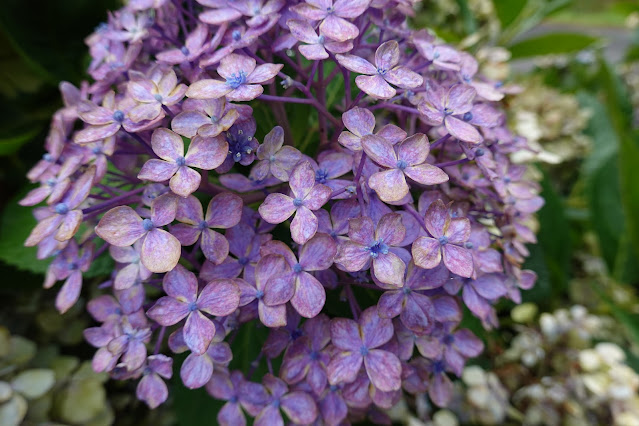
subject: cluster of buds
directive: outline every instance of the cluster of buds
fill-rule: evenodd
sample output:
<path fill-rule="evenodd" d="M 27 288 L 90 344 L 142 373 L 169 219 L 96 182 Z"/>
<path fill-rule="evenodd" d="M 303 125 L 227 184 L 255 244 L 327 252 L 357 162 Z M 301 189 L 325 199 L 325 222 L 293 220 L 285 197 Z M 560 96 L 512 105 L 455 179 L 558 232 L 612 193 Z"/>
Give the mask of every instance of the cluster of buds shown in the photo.
<path fill-rule="evenodd" d="M 405 0 L 305 1 L 132 0 L 87 38 L 92 60 L 88 71 L 93 80 L 78 87 L 61 84 L 65 106 L 54 115 L 44 157 L 27 175 L 38 186 L 21 201 L 24 206 L 42 204 L 33 211 L 39 222 L 25 243 L 37 247 L 39 258 L 53 258 L 46 277 L 45 288 L 62 281 L 55 305 L 63 313 L 72 307 L 81 295 L 83 274 L 97 257 L 110 255 L 117 264 L 101 295 L 89 301 L 86 308 L 99 324 L 84 331 L 86 339 L 97 348 L 92 367 L 115 378 L 138 380 L 137 396 L 153 408 L 167 400 L 174 354 L 188 353 L 178 372 L 187 388 L 205 387 L 213 397 L 227 401 L 217 417 L 221 424 L 243 424 L 247 414 L 259 425 L 282 424 L 282 414 L 295 423 L 341 424 L 345 419 L 383 421 L 383 411 L 406 395 L 427 393 L 435 405 L 446 406 L 453 393 L 449 374 L 460 376 L 467 360 L 481 353 L 484 343 L 468 329 L 460 328 L 463 304 L 488 327 L 498 326 L 494 304 L 503 297 L 520 303 L 520 290 L 532 287 L 536 274 L 521 267 L 534 240 L 534 213 L 543 205 L 539 185 L 527 177 L 527 166 L 512 163 L 511 154 L 529 148 L 525 139 L 509 131 L 501 104 L 508 87 L 480 75 L 476 59 L 436 40 L 428 31 L 408 28 L 414 2 Z M 263 377 L 233 368 L 233 340 L 247 326 L 269 334 L 253 364 L 269 367 Z"/>

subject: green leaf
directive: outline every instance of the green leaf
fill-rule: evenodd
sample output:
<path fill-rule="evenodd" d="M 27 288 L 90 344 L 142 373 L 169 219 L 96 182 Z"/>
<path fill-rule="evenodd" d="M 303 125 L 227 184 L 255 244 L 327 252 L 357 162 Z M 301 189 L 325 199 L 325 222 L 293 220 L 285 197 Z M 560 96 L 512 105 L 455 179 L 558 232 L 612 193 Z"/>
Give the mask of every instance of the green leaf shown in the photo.
<path fill-rule="evenodd" d="M 564 54 L 575 53 L 589 47 L 599 40 L 598 38 L 578 33 L 551 33 L 531 38 L 512 44 L 509 48 L 512 54 L 513 59 L 529 58 L 530 57 L 555 54 Z"/>
<path fill-rule="evenodd" d="M 41 130 L 38 126 L 30 129 L 23 133 L 9 138 L 0 138 L 0 156 L 10 155 L 16 152 L 21 146 L 30 141 L 34 138 L 39 134 Z"/>
<path fill-rule="evenodd" d="M 473 13 L 469 7 L 467 0 L 456 0 L 459 7 L 461 16 L 463 21 L 464 29 L 466 35 L 470 35 L 477 31 L 477 23 Z M 514 4 L 517 1 L 513 1 Z M 516 0 L 521 1 L 523 0 Z"/>
<path fill-rule="evenodd" d="M 501 24 L 501 27 L 505 29 L 512 24 L 515 20 L 522 12 L 526 6 L 529 0 L 494 0 L 493 4 L 494 4 L 496 14 Z"/>
<path fill-rule="evenodd" d="M 33 247 L 24 247 L 24 242 L 37 222 L 31 213 L 31 209 L 20 206 L 16 203 L 27 193 L 23 190 L 18 196 L 10 200 L 6 206 L 0 220 L 0 260 L 19 269 L 37 273 L 45 273 L 47 266 L 47 262 L 36 259 L 37 248 Z"/>

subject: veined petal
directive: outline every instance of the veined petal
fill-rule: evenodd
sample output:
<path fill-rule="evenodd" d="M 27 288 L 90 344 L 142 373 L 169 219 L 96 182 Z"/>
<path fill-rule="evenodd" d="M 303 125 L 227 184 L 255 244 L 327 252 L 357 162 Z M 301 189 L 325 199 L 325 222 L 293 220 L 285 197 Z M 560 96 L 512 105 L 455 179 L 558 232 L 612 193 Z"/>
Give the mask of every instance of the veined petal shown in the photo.
<path fill-rule="evenodd" d="M 159 128 L 152 133 L 151 144 L 154 152 L 162 159 L 171 162 L 175 162 L 176 159 L 184 156 L 184 144 L 182 138 L 177 134 L 166 128 Z"/>
<path fill-rule="evenodd" d="M 396 202 L 402 200 L 409 192 L 409 188 L 406 182 L 404 174 L 400 169 L 392 169 L 373 174 L 369 179 L 368 183 L 371 189 L 375 191 L 382 201 L 387 202 Z"/>
<path fill-rule="evenodd" d="M 264 202 L 260 206 L 258 210 L 262 218 L 268 223 L 277 224 L 285 221 L 298 209 L 294 206 L 292 198 L 280 193 L 273 193 L 268 195 Z"/>
<path fill-rule="evenodd" d="M 374 75 L 363 75 L 357 76 L 355 80 L 357 87 L 369 95 L 378 99 L 389 99 L 395 96 L 396 90 L 392 87 L 389 84 L 381 75 L 376 74 Z"/>
<path fill-rule="evenodd" d="M 425 269 L 431 269 L 437 266 L 441 261 L 442 257 L 439 240 L 428 237 L 420 237 L 413 243 L 412 250 L 412 254 L 414 259 L 415 265 Z"/>
<path fill-rule="evenodd" d="M 146 236 L 143 243 L 141 253 L 141 260 L 143 264 L 149 271 L 158 273 L 167 272 L 173 269 L 177 264 L 181 255 L 181 246 L 179 241 L 172 235 L 166 231 L 159 229 L 152 229 Z"/>
<path fill-rule="evenodd" d="M 142 225 L 142 219 L 130 206 L 119 206 L 108 211 L 101 219 L 95 229 L 98 236 L 110 244 L 121 247 L 130 246 L 143 236 L 146 232 Z"/>

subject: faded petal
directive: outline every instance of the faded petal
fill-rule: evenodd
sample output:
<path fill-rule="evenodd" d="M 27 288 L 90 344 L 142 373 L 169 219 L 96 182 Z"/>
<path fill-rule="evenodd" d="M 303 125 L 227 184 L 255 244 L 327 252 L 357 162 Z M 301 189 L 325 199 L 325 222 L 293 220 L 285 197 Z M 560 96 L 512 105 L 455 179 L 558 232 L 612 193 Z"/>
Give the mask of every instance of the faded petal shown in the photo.
<path fill-rule="evenodd" d="M 198 168 L 204 170 L 211 170 L 217 168 L 223 163 L 227 156 L 229 147 L 228 143 L 222 135 L 210 138 L 199 136 L 195 136 L 191 141 L 185 159 L 188 166 Z"/>
<path fill-rule="evenodd" d="M 141 253 L 141 260 L 143 264 L 149 271 L 158 273 L 167 272 L 173 269 L 177 264 L 181 255 L 181 246 L 179 241 L 172 235 L 166 231 L 159 229 L 153 229 L 146 236 L 143 243 Z"/>
<path fill-rule="evenodd" d="M 307 272 L 302 272 L 298 277 L 294 295 L 290 300 L 291 304 L 300 315 L 306 318 L 312 318 L 319 314 L 323 308 L 326 300 L 326 294 L 324 288 L 316 278 Z"/>
<path fill-rule="evenodd" d="M 198 172 L 186 166 L 181 166 L 177 171 L 175 175 L 170 179 L 169 186 L 174 193 L 182 197 L 187 197 L 198 189 L 202 178 Z"/>
<path fill-rule="evenodd" d="M 304 206 L 297 208 L 297 212 L 290 226 L 292 239 L 299 244 L 304 244 L 315 235 L 318 227 L 318 220 L 311 210 Z"/>
<path fill-rule="evenodd" d="M 369 179 L 368 184 L 377 194 L 382 201 L 387 202 L 396 202 L 402 200 L 410 191 L 403 172 L 397 168 L 373 174 Z"/>
<path fill-rule="evenodd" d="M 348 351 L 339 353 L 332 358 L 327 367 L 327 376 L 330 384 L 348 383 L 352 382 L 356 379 L 363 362 L 363 358 L 359 351 L 359 347 L 357 350 L 352 352 Z"/>
<path fill-rule="evenodd" d="M 406 268 L 405 262 L 394 253 L 390 252 L 384 255 L 380 255 L 372 260 L 372 270 L 374 275 L 380 282 L 398 287 L 402 287 L 404 275 Z"/>
<path fill-rule="evenodd" d="M 203 253 L 208 260 L 217 265 L 223 262 L 228 257 L 229 249 L 229 244 L 226 238 L 221 234 L 208 228 L 202 231 L 202 241 L 201 248 Z"/>
<path fill-rule="evenodd" d="M 176 159 L 184 156 L 184 144 L 182 138 L 177 134 L 166 128 L 159 128 L 152 133 L 151 144 L 154 152 L 162 159 L 171 162 L 175 162 Z"/>
<path fill-rule="evenodd" d="M 444 265 L 452 272 L 465 278 L 471 277 L 473 273 L 473 263 L 472 254 L 470 250 L 452 244 L 448 244 L 442 247 Z"/>
<path fill-rule="evenodd" d="M 364 75 L 357 76 L 355 80 L 357 87 L 369 95 L 378 99 L 389 99 L 396 95 L 396 90 L 380 75 L 370 75 L 372 76 Z"/>
<path fill-rule="evenodd" d="M 198 310 L 194 310 L 188 316 L 183 331 L 184 341 L 191 351 L 199 355 L 204 353 L 208 348 L 214 336 L 215 336 L 216 328 L 214 324 Z"/>
<path fill-rule="evenodd" d="M 95 229 L 97 234 L 104 240 L 110 244 L 121 247 L 130 246 L 143 236 L 146 232 L 142 225 L 142 219 L 130 206 L 119 206 L 108 211 L 101 219 Z"/>
<path fill-rule="evenodd" d="M 289 218 L 296 211 L 296 207 L 293 204 L 293 200 L 292 198 L 280 193 L 274 193 L 268 195 L 264 202 L 260 206 L 258 210 L 262 218 L 269 223 L 276 224 L 283 222 Z"/>
<path fill-rule="evenodd" d="M 367 374 L 373 385 L 381 391 L 388 392 L 400 389 L 401 385 L 401 374 L 402 370 L 401 363 L 395 355 L 388 351 L 373 349 L 367 355 L 364 359 Z"/>
<path fill-rule="evenodd" d="M 413 244 L 412 249 L 412 253 L 414 260 L 416 266 L 426 269 L 431 269 L 440 264 L 442 258 L 439 241 L 429 237 L 419 237 Z"/>
<path fill-rule="evenodd" d="M 197 306 L 199 310 L 215 316 L 226 316 L 231 314 L 238 308 L 240 300 L 240 289 L 232 280 L 220 279 L 216 279 L 207 284 L 201 292 L 197 300 Z"/>

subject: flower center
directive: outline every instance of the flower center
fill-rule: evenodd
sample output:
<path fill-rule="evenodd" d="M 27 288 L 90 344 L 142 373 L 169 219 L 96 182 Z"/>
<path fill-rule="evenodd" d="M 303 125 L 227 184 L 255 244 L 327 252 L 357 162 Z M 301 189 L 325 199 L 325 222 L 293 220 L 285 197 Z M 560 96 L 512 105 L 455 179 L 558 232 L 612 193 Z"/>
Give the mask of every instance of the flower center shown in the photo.
<path fill-rule="evenodd" d="M 124 121 L 124 117 L 125 117 L 124 113 L 120 110 L 116 110 L 113 114 L 113 120 L 120 123 Z"/>
<path fill-rule="evenodd" d="M 301 263 L 297 263 L 293 266 L 293 270 L 295 273 L 299 273 L 303 270 L 301 265 L 299 264 Z"/>
<path fill-rule="evenodd" d="M 451 115 L 453 114 L 453 110 L 451 108 L 447 107 L 445 107 L 443 111 L 444 115 Z"/>
<path fill-rule="evenodd" d="M 163 98 L 162 95 L 158 94 L 155 94 L 154 97 L 158 102 L 162 102 Z"/>
<path fill-rule="evenodd" d="M 42 159 L 48 162 L 52 162 L 53 161 L 53 157 L 49 153 L 45 153 L 42 158 L 44 158 Z"/>
<path fill-rule="evenodd" d="M 380 75 L 384 75 L 386 74 L 388 70 L 386 68 L 378 67 L 377 69 L 377 73 Z"/>
<path fill-rule="evenodd" d="M 206 221 L 204 220 L 202 220 L 198 225 L 198 230 L 202 231 L 203 230 L 209 227 Z"/>
<path fill-rule="evenodd" d="M 405 295 L 407 295 L 411 293 L 412 291 L 410 287 L 406 286 L 402 288 L 402 290 Z"/>
<path fill-rule="evenodd" d="M 397 168 L 403 171 L 404 170 L 405 170 L 408 165 L 406 161 L 402 160 L 399 160 L 396 165 Z"/>
<path fill-rule="evenodd" d="M 264 296 L 264 292 L 261 290 L 257 290 L 256 294 L 255 295 L 255 296 L 257 300 L 261 300 Z"/>
<path fill-rule="evenodd" d="M 316 172 L 315 181 L 318 183 L 324 184 L 327 182 L 328 176 L 328 171 L 325 169 L 318 169 Z"/>
<path fill-rule="evenodd" d="M 324 44 L 325 40 L 325 37 L 322 35 L 321 34 L 318 38 L 318 44 Z"/>
<path fill-rule="evenodd" d="M 46 183 L 49 187 L 52 187 L 56 185 L 56 180 L 53 178 L 51 178 L 47 180 Z"/>
<path fill-rule="evenodd" d="M 440 245 L 445 245 L 449 243 L 449 239 L 446 235 L 439 237 L 438 242 L 439 240 Z"/>
<path fill-rule="evenodd" d="M 469 111 L 464 114 L 462 118 L 463 118 L 463 120 L 468 122 L 469 121 L 473 119 L 473 115 L 472 112 Z"/>
<path fill-rule="evenodd" d="M 147 218 L 143 220 L 142 225 L 144 230 L 146 231 L 150 231 L 153 227 L 153 222 L 151 221 L 152 220 Z"/>
<path fill-rule="evenodd" d="M 388 245 L 385 244 L 382 239 L 379 239 L 372 244 L 366 249 L 370 252 L 370 256 L 374 258 L 377 258 L 380 254 L 384 255 L 388 253 L 389 249 Z"/>
<path fill-rule="evenodd" d="M 480 148 L 479 148 L 475 151 L 475 155 L 478 157 L 480 157 L 484 155 L 485 153 L 484 149 Z"/>
<path fill-rule="evenodd" d="M 180 167 L 184 166 L 186 162 L 184 157 L 182 155 L 175 160 L 177 165 Z"/>
<path fill-rule="evenodd" d="M 190 53 L 189 49 L 185 46 L 184 46 L 180 49 L 184 56 L 189 56 L 190 54 Z"/>
<path fill-rule="evenodd" d="M 63 215 L 67 214 L 69 212 L 69 208 L 67 204 L 63 202 L 56 204 L 55 208 L 55 212 L 58 214 Z"/>
<path fill-rule="evenodd" d="M 234 404 L 238 402 L 238 397 L 237 395 L 233 395 L 229 400 L 229 402 Z"/>
<path fill-rule="evenodd" d="M 248 264 L 249 263 L 249 259 L 246 257 L 241 257 L 238 259 L 238 263 L 242 266 L 244 266 Z"/>
<path fill-rule="evenodd" d="M 234 134 L 231 132 L 227 132 L 227 136 L 226 138 L 229 143 L 229 152 L 235 162 L 240 162 L 245 156 L 249 155 L 253 152 L 253 148 L 251 146 L 251 142 L 253 139 L 253 135 L 245 135 L 241 130 Z"/>
<path fill-rule="evenodd" d="M 295 207 L 299 207 L 303 205 L 303 200 L 299 198 L 295 198 L 293 201 L 293 203 Z"/>
<path fill-rule="evenodd" d="M 363 356 L 367 356 L 369 352 L 369 349 L 365 346 L 361 346 L 360 349 L 360 354 Z"/>
<path fill-rule="evenodd" d="M 239 41 L 241 37 L 241 31 L 240 31 L 236 29 L 232 33 L 232 39 L 235 41 Z"/>
<path fill-rule="evenodd" d="M 245 83 L 247 78 L 245 71 L 239 71 L 237 74 L 233 73 L 230 77 L 226 79 L 226 82 L 231 88 L 236 89 L 241 85 Z"/>
<path fill-rule="evenodd" d="M 195 302 L 191 302 L 188 307 L 189 312 L 193 312 L 197 310 L 197 303 Z"/>
<path fill-rule="evenodd" d="M 310 359 L 314 361 L 318 359 L 319 359 L 319 353 L 316 351 L 312 351 L 309 355 Z"/>
<path fill-rule="evenodd" d="M 448 334 L 443 338 L 442 342 L 447 345 L 451 345 L 454 341 L 454 337 L 452 334 Z"/>
<path fill-rule="evenodd" d="M 439 360 L 435 362 L 434 362 L 431 367 L 434 374 L 440 374 L 444 373 L 445 369 L 445 365 L 444 365 L 443 361 Z"/>

